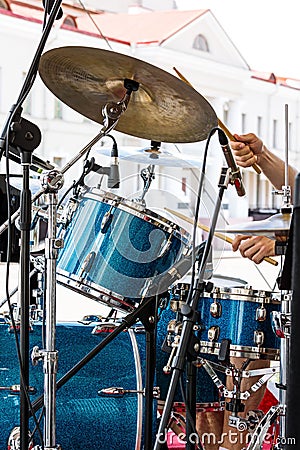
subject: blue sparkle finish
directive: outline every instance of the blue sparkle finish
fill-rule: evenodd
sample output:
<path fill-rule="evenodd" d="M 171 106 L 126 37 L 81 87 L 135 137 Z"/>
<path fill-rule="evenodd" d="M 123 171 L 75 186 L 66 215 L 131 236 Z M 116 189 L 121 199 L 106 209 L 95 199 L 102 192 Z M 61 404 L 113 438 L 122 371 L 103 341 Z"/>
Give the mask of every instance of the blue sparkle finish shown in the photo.
<path fill-rule="evenodd" d="M 276 311 L 280 311 L 280 302 L 268 292 L 243 289 L 225 288 L 221 289 L 215 288 L 213 292 L 199 299 L 198 308 L 200 315 L 201 334 L 200 332 L 201 348 L 204 353 L 212 351 L 214 353 L 218 352 L 217 347 L 213 350 L 215 344 L 220 344 L 223 339 L 231 339 L 231 349 L 239 350 L 243 353 L 239 356 L 249 356 L 248 353 L 259 354 L 266 359 L 277 359 L 280 340 L 275 334 L 272 328 L 271 312 Z M 220 317 L 213 317 L 210 311 L 211 306 L 214 302 L 218 303 L 221 307 Z M 209 340 L 208 332 L 213 327 L 217 327 L 219 331 L 219 335 L 217 339 L 213 341 Z M 255 331 L 262 332 L 264 337 L 262 345 L 257 345 L 254 340 L 254 335 Z M 264 321 L 257 320 L 257 310 L 262 307 L 265 309 L 266 316 Z"/>
<path fill-rule="evenodd" d="M 128 332 L 122 332 L 102 350 L 73 377 L 57 391 L 56 425 L 56 442 L 61 445 L 63 449 L 74 450 L 85 448 L 92 450 L 104 450 L 121 448 L 125 450 L 131 450 L 135 448 L 136 440 L 137 416 L 138 407 L 136 394 L 127 394 L 120 398 L 100 397 L 97 391 L 113 386 L 121 386 L 125 389 L 136 389 L 136 373 L 132 345 Z M 77 323 L 59 323 L 56 329 L 56 347 L 58 351 L 58 366 L 57 381 L 106 337 L 108 333 L 103 333 L 95 335 L 91 333 L 94 327 Z M 14 334 L 8 332 L 8 325 L 0 324 L 0 386 L 11 386 L 20 382 L 19 366 L 16 351 Z M 20 395 L 13 395 L 8 391 L 0 390 L 0 449 L 6 449 L 8 437 L 13 427 L 20 424 Z M 29 396 L 32 402 L 42 394 L 44 390 L 43 365 L 41 361 L 36 367 L 29 364 L 30 376 L 29 384 L 37 389 L 37 393 Z M 30 335 L 30 350 L 36 345 L 41 349 L 45 347 L 42 340 L 42 325 L 34 324 L 33 331 Z M 135 334 L 139 350 L 143 380 L 145 377 L 145 334 Z M 30 431 L 35 428 L 34 422 L 30 418 Z M 36 434 L 35 444 L 40 443 Z M 43 435 L 43 419 L 40 426 Z M 39 418 L 41 410 L 36 414 Z"/>
<path fill-rule="evenodd" d="M 167 271 L 180 259 L 184 250 L 188 248 L 189 235 L 175 224 L 135 203 L 107 193 L 103 196 L 97 189 L 92 189 L 84 195 L 80 201 L 64 236 L 64 248 L 60 251 L 57 264 L 58 281 L 69 286 L 70 279 L 74 288 L 79 290 L 83 287 L 100 287 L 116 295 L 134 299 L 141 297 L 144 288 L 152 281 L 159 282 Z"/>
<path fill-rule="evenodd" d="M 170 304 L 168 304 L 167 308 L 160 311 L 158 324 L 157 325 L 157 355 L 156 359 L 157 363 L 156 370 L 156 374 L 157 384 L 160 388 L 160 399 L 165 400 L 167 395 L 171 378 L 171 374 L 165 374 L 163 370 L 164 366 L 167 364 L 170 354 L 170 346 L 169 348 L 169 352 L 165 351 L 168 347 L 164 344 L 167 336 L 167 328 L 170 321 L 175 319 L 181 321 L 181 317 L 170 309 Z M 196 400 L 198 404 L 205 404 L 218 403 L 220 400 L 220 395 L 218 390 L 211 378 L 203 367 L 197 369 L 197 396 Z M 183 401 L 179 385 L 178 384 L 174 400 L 176 402 L 181 402 Z M 218 376 L 222 381 L 225 384 L 226 377 L 224 373 L 217 372 Z M 217 362 L 217 356 L 208 354 L 206 359 Z"/>

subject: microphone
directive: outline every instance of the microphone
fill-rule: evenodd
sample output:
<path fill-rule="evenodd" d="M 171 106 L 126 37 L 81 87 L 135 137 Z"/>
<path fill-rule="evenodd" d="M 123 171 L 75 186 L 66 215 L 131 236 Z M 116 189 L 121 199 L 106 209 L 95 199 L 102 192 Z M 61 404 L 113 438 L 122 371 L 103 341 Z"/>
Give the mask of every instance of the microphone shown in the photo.
<path fill-rule="evenodd" d="M 221 146 L 228 166 L 231 170 L 231 183 L 235 186 L 238 196 L 243 196 L 246 194 L 240 170 L 237 166 L 233 155 L 232 150 L 229 144 L 228 139 L 224 131 L 218 128 L 219 142 Z"/>
<path fill-rule="evenodd" d="M 107 182 L 107 186 L 112 189 L 121 187 L 120 186 L 120 179 L 119 166 L 118 149 L 116 141 L 114 139 L 114 141 L 111 152 L 111 160 L 110 169 Z"/>
<path fill-rule="evenodd" d="M 44 0 L 42 2 L 46 12 L 49 16 L 51 13 L 51 11 L 55 3 L 55 0 Z M 61 6 L 58 11 L 55 19 L 58 20 L 62 18 L 63 14 L 63 13 Z M 56 0 L 57 1 L 59 0 Z"/>

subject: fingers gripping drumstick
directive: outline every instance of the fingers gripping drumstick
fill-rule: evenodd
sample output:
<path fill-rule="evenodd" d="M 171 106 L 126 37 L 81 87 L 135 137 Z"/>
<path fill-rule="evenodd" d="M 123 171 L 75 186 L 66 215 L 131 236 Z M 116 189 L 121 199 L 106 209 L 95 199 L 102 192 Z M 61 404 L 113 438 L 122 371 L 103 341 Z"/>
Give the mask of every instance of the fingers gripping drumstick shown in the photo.
<path fill-rule="evenodd" d="M 193 225 L 194 225 L 194 220 L 174 210 L 173 210 L 166 207 L 164 209 L 170 213 L 173 214 L 179 218 Z M 221 233 L 215 231 L 214 236 L 215 236 L 227 242 L 228 243 L 232 244 L 233 240 L 233 239 Z M 270 257 L 265 257 L 264 260 L 265 261 L 275 266 L 278 266 L 278 262 L 272 258 Z M 209 227 L 199 222 L 197 224 L 198 228 L 199 228 L 207 232 L 209 232 Z"/>

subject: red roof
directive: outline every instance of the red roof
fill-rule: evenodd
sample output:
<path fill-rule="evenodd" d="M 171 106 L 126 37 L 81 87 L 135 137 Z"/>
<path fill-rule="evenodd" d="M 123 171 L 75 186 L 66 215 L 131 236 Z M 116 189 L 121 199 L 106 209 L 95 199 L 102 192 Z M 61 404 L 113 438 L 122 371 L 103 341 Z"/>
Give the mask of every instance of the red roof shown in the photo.
<path fill-rule="evenodd" d="M 69 15 L 73 17 L 77 26 L 74 31 L 101 37 L 103 36 L 112 41 L 116 41 L 128 45 L 140 44 L 145 45 L 154 44 L 159 45 L 178 32 L 209 11 L 205 9 L 194 11 L 184 11 L 178 10 L 145 12 L 138 14 L 128 14 L 122 13 L 118 14 L 108 13 L 102 11 L 88 10 L 89 14 L 79 6 L 63 2 L 62 7 L 64 15 L 61 21 L 62 26 L 65 18 Z M 6 0 L 10 8 L 8 11 L 0 8 L 0 14 L 14 15 L 23 19 L 42 23 L 44 18 L 44 10 L 41 0 L 30 0 L 26 1 L 18 0 Z M 274 73 L 265 73 L 253 71 L 252 77 L 258 79 L 271 83 L 283 85 L 295 89 L 300 89 L 299 84 L 299 80 L 279 77 L 275 76 Z M 68 29 L 73 30 L 73 28 L 68 27 Z"/>
<path fill-rule="evenodd" d="M 298 90 L 300 90 L 300 80 L 295 79 L 293 78 L 289 78 L 277 76 L 273 73 L 263 72 L 252 71 L 252 78 L 258 79 L 264 81 L 274 84 L 278 84 L 287 87 Z"/>

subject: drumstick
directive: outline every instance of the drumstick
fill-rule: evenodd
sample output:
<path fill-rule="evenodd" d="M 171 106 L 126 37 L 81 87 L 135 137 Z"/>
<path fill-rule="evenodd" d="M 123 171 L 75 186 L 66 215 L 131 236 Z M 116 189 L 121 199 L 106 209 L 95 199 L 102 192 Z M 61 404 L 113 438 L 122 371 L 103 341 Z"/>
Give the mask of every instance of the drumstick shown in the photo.
<path fill-rule="evenodd" d="M 174 210 L 173 210 L 166 207 L 164 209 L 170 213 L 173 214 L 179 218 L 193 225 L 194 225 L 194 220 Z M 228 243 L 232 244 L 233 240 L 233 239 L 221 233 L 215 231 L 214 235 L 219 238 L 227 242 Z M 272 258 L 270 257 L 264 257 L 264 261 L 265 261 L 277 267 L 278 263 L 278 262 Z M 197 224 L 198 227 L 207 232 L 211 231 L 210 230 L 209 227 L 199 222 Z"/>
<path fill-rule="evenodd" d="M 218 125 L 225 133 L 231 141 L 238 141 L 228 129 L 224 123 L 218 118 Z M 193 87 L 189 81 L 174 67 L 173 68 L 174 70 L 182 81 L 183 81 L 191 87 Z M 261 174 L 261 171 L 259 167 L 254 163 L 252 166 L 256 173 Z"/>

